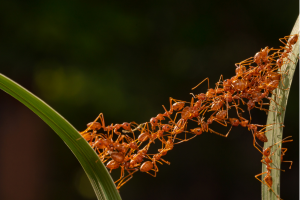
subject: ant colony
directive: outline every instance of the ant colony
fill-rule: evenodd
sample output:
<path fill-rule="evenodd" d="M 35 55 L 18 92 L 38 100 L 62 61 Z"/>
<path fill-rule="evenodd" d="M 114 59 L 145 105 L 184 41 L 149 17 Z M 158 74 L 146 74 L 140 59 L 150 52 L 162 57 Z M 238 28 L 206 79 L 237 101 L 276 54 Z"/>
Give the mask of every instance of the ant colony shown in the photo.
<path fill-rule="evenodd" d="M 282 82 L 283 78 L 288 72 L 283 73 L 280 68 L 291 61 L 288 57 L 292 50 L 298 40 L 298 34 L 296 34 L 279 39 L 285 46 L 278 49 L 266 47 L 252 57 L 236 64 L 235 75 L 229 79 L 224 80 L 222 74 L 215 88 L 208 88 L 206 93 L 195 94 L 191 93 L 193 97 L 190 102 L 169 98 L 170 108 L 168 111 L 163 105 L 164 112 L 152 117 L 149 122 L 138 124 L 134 122 L 128 123 L 105 125 L 104 117 L 102 113 L 92 122 L 87 124 L 87 129 L 79 133 L 83 137 L 97 153 L 100 159 L 110 171 L 120 168 L 121 170 L 119 179 L 115 181 L 117 189 L 121 187 L 131 179 L 136 171 L 145 172 L 155 177 L 158 171 L 157 163 L 170 165 L 170 163 L 162 158 L 164 156 L 178 144 L 188 141 L 205 132 L 213 133 L 223 137 L 228 137 L 232 127 L 241 126 L 247 128 L 252 132 L 253 138 L 253 146 L 262 154 L 262 158 L 261 162 L 266 165 L 267 171 L 254 177 L 264 184 L 275 193 L 272 187 L 272 183 L 271 170 L 281 170 L 270 166 L 272 162 L 272 157 L 277 150 L 281 149 L 281 162 L 290 162 L 290 169 L 293 161 L 282 161 L 288 148 L 281 148 L 281 144 L 293 140 L 285 140 L 290 136 L 264 149 L 257 143 L 257 139 L 262 142 L 267 142 L 266 128 L 274 126 L 275 123 L 266 125 L 252 124 L 251 109 L 257 109 L 267 112 L 279 112 L 274 110 L 268 110 L 262 106 L 269 105 L 272 101 L 279 106 L 270 96 L 272 93 L 276 98 L 280 98 L 273 91 L 278 88 L 286 91 L 290 88 L 279 88 L 279 83 Z M 213 130 L 210 126 L 214 121 L 224 126 L 231 126 L 229 130 L 226 134 L 219 133 Z M 161 142 L 161 147 L 156 154 L 149 154 L 147 153 L 151 145 L 154 141 Z M 244 112 L 240 105 L 246 105 L 249 115 L 249 119 L 242 117 L 241 113 Z M 229 109 L 234 109 L 237 115 L 236 119 L 231 117 L 227 114 Z M 188 129 L 188 122 L 193 122 L 197 123 L 198 127 L 193 129 Z M 200 84 L 207 80 L 209 86 L 209 78 L 206 78 L 193 89 L 197 88 Z M 257 178 L 263 174 L 267 174 L 263 180 Z M 278 146 L 275 151 L 271 152 L 272 146 Z M 268 102 L 266 103 L 262 102 L 265 98 Z M 281 123 L 279 127 L 285 127 Z"/>

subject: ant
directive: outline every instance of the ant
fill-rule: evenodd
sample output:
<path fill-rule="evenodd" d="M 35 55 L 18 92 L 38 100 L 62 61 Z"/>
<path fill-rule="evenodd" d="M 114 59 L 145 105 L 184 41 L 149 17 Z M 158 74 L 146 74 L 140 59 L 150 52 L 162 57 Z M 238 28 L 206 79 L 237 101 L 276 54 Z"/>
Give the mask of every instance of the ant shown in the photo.
<path fill-rule="evenodd" d="M 272 145 L 265 149 L 263 149 L 263 157 L 261 161 L 262 163 L 266 165 L 266 167 L 267 171 L 259 174 L 255 175 L 255 178 L 261 182 L 261 183 L 265 184 L 268 188 L 272 190 L 275 195 L 279 198 L 280 198 L 275 192 L 272 188 L 273 181 L 272 178 L 271 173 L 271 169 L 273 169 L 280 170 L 284 172 L 285 171 L 277 168 L 273 168 L 269 165 L 274 161 L 271 160 L 271 156 L 276 152 L 278 148 L 274 151 L 271 154 L 271 148 L 276 145 L 282 142 L 282 143 L 289 142 L 293 141 L 294 140 L 289 140 L 285 141 L 286 139 L 292 137 L 290 136 L 289 136 L 284 139 Z M 263 181 L 258 178 L 258 176 L 260 176 L 264 174 L 268 174 L 264 177 Z M 279 147 L 280 149 L 280 144 Z"/>
<path fill-rule="evenodd" d="M 252 124 L 248 124 L 247 126 L 250 131 L 251 129 L 251 131 L 253 135 L 253 144 L 256 149 L 260 152 L 262 153 L 260 149 L 254 144 L 257 143 L 255 138 L 257 138 L 261 141 L 263 142 L 267 142 L 268 140 L 268 139 L 265 134 L 265 132 L 267 132 L 272 130 L 274 129 L 270 129 L 266 131 L 262 131 L 265 129 L 270 126 L 277 124 L 275 123 L 266 125 Z M 258 131 L 257 128 L 260 127 L 265 127 L 263 128 L 262 129 Z M 281 126 L 277 128 L 285 127 L 284 126 L 284 125 Z M 280 124 L 282 124 L 281 122 Z"/>

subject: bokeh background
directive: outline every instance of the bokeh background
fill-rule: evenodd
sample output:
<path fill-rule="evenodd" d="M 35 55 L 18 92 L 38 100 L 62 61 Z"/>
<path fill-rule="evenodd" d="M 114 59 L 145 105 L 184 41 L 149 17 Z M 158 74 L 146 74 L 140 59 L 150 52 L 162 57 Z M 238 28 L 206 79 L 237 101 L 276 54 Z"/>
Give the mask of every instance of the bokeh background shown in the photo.
<path fill-rule="evenodd" d="M 0 68 L 2 73 L 19 83 L 41 98 L 59 112 L 79 130 L 85 129 L 87 123 L 93 120 L 100 112 L 104 113 L 106 123 L 118 123 L 135 121 L 141 123 L 163 112 L 162 104 L 168 105 L 168 97 L 189 101 L 191 88 L 208 76 L 211 84 L 215 83 L 221 74 L 226 78 L 233 76 L 235 68 L 234 64 L 252 56 L 265 46 L 276 47 L 280 45 L 279 38 L 290 34 L 299 12 L 299 2 L 295 0 L 285 1 L 182 1 L 70 1 L 62 0 L 22 1 L 11 0 L 0 2 Z M 158 176 L 154 178 L 144 173 L 136 173 L 133 179 L 121 188 L 120 192 L 123 200 L 152 199 L 202 199 L 211 200 L 222 199 L 241 200 L 260 199 L 261 184 L 253 176 L 261 172 L 261 155 L 252 147 L 252 134 L 245 129 L 235 128 L 226 139 L 213 134 L 206 133 L 189 142 L 178 145 L 164 158 L 172 164 L 160 166 Z M 68 199 L 89 200 L 96 199 L 87 177 L 76 159 L 66 145 L 46 124 L 27 108 L 4 92 L 0 92 L 0 200 L 33 200 Z M 282 174 L 281 189 L 281 197 L 285 199 L 299 199 L 299 127 L 299 72 L 297 67 L 291 90 L 286 115 L 284 136 L 293 135 L 294 142 L 284 145 L 289 148 L 284 159 L 294 161 L 293 168 Z M 253 112 L 254 122 L 262 124 L 266 122 L 265 112 Z M 204 84 L 194 92 L 204 92 L 208 85 Z M 288 164 L 283 164 L 283 168 L 288 169 Z"/>

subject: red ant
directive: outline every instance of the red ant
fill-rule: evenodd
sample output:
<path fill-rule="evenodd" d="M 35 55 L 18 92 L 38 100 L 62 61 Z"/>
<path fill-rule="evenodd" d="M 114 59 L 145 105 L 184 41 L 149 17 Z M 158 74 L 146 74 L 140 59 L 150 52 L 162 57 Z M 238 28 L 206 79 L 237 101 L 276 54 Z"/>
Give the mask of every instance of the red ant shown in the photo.
<path fill-rule="evenodd" d="M 272 164 L 271 156 L 276 152 L 278 148 L 273 152 L 271 154 L 271 148 L 276 145 L 280 143 L 280 142 L 284 143 L 286 142 L 290 142 L 294 140 L 290 140 L 284 141 L 285 140 L 288 138 L 292 137 L 290 136 L 289 136 L 284 139 L 274 144 L 263 150 L 263 159 L 260 161 L 266 165 L 267 171 L 259 174 L 254 177 L 262 183 L 265 184 L 268 188 L 272 190 L 275 195 L 279 198 L 280 198 L 274 191 L 272 188 L 273 181 L 272 180 L 271 173 L 271 169 L 273 169 L 280 170 L 284 172 L 285 171 L 277 168 L 272 168 L 270 165 L 271 162 Z M 262 174 L 267 174 L 263 180 L 263 181 L 258 178 L 258 176 L 264 175 Z"/>
<path fill-rule="evenodd" d="M 260 152 L 262 153 L 260 149 L 258 149 L 258 147 L 254 144 L 256 143 L 256 139 L 254 138 L 258 138 L 260 141 L 264 142 L 267 142 L 268 140 L 268 139 L 265 134 L 265 132 L 267 132 L 271 130 L 272 130 L 274 129 L 270 129 L 266 131 L 262 131 L 265 129 L 270 126 L 277 124 L 275 123 L 273 124 L 264 125 L 252 124 L 248 124 L 247 126 L 250 131 L 251 129 L 251 131 L 253 135 L 253 144 L 256 149 Z M 259 127 L 265 127 L 261 129 L 262 130 L 257 131 L 258 126 Z M 277 128 L 285 127 L 284 126 L 284 125 L 281 126 Z M 282 124 L 281 122 L 280 124 Z"/>

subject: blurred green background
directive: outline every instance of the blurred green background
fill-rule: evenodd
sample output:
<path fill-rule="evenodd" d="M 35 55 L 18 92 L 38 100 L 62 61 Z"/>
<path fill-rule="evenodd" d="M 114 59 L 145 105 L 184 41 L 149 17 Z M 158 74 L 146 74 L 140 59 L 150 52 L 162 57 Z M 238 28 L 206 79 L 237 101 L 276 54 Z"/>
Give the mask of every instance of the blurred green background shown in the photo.
<path fill-rule="evenodd" d="M 278 39 L 284 36 L 289 35 L 299 13 L 299 2 L 295 0 L 287 1 L 154 1 L 68 1 L 64 0 L 24 1 L 9 0 L 0 2 L 0 60 L 1 72 L 22 85 L 41 98 L 59 112 L 79 130 L 85 129 L 87 123 L 93 120 L 102 112 L 107 124 L 135 121 L 141 123 L 163 112 L 162 103 L 168 107 L 168 97 L 189 101 L 191 89 L 207 76 L 212 86 L 222 73 L 225 78 L 233 77 L 235 68 L 234 64 L 252 56 L 265 46 L 274 47 L 281 45 Z M 253 177 L 261 172 L 261 155 L 252 147 L 252 134 L 245 129 L 235 128 L 227 139 L 207 133 L 179 145 L 164 158 L 172 164 L 160 166 L 158 176 L 154 178 L 144 173 L 136 173 L 133 179 L 121 188 L 120 192 L 123 200 L 148 199 L 201 199 L 214 200 L 218 199 L 247 200 L 260 199 L 260 182 Z M 83 199 L 87 200 L 96 199 L 90 184 L 86 176 L 78 162 L 64 143 L 47 125 L 28 109 L 1 90 L 0 95 L 0 199 L 14 200 Z M 289 148 L 284 160 L 294 160 L 293 168 L 282 174 L 281 195 L 282 199 L 299 199 L 299 127 L 299 72 L 297 68 L 291 89 L 285 121 L 284 136 L 292 135 L 295 142 L 284 145 Z M 266 116 L 263 112 L 253 111 L 254 123 L 265 124 Z M 199 93 L 206 90 L 208 85 L 204 84 L 194 92 Z M 283 164 L 283 169 L 288 169 L 288 164 Z M 114 172 L 112 176 L 117 177 L 119 172 Z"/>

